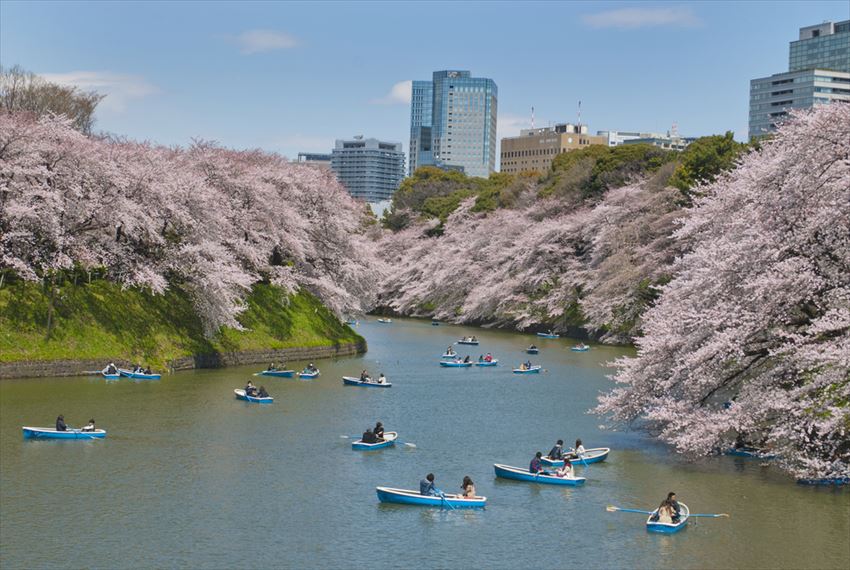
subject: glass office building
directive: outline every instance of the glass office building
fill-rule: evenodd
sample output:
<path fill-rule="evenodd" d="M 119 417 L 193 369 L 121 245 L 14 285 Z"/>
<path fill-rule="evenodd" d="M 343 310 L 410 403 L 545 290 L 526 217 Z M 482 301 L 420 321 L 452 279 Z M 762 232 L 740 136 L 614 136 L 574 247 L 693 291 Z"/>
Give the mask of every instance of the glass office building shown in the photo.
<path fill-rule="evenodd" d="M 373 138 L 367 139 L 359 136 L 349 140 L 336 140 L 331 157 L 331 167 L 338 179 L 352 196 L 373 203 L 389 200 L 403 179 L 405 159 L 401 143 L 385 142 Z"/>
<path fill-rule="evenodd" d="M 495 170 L 496 154 L 497 102 L 498 97 L 497 86 L 492 79 L 471 77 L 470 71 L 444 70 L 433 73 L 432 82 L 413 81 L 411 112 L 410 174 L 419 166 L 434 165 L 443 168 L 462 171 L 470 176 L 486 177 Z"/>
<path fill-rule="evenodd" d="M 750 85 L 749 138 L 763 136 L 774 131 L 777 124 L 786 118 L 790 109 L 805 109 L 836 102 L 850 103 L 850 20 L 835 23 L 831 22 L 800 28 L 799 39 L 790 43 L 788 72 L 751 80 Z"/>

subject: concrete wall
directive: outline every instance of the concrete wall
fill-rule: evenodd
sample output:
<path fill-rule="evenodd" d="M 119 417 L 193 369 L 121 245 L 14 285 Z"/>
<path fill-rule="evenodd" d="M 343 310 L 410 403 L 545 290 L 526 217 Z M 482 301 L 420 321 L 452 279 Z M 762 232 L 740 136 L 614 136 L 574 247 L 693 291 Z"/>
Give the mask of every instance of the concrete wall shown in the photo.
<path fill-rule="evenodd" d="M 365 341 L 358 343 L 345 343 L 333 346 L 329 346 L 221 353 L 180 358 L 169 362 L 170 372 L 198 368 L 213 368 L 249 364 L 267 364 L 273 362 L 300 360 L 314 360 L 355 355 L 366 352 L 367 348 Z M 129 367 L 133 364 L 125 360 L 104 358 L 97 360 L 26 361 L 9 363 L 0 363 L 0 379 L 28 377 L 69 376 L 81 375 L 86 371 L 101 370 L 111 361 L 120 367 Z"/>

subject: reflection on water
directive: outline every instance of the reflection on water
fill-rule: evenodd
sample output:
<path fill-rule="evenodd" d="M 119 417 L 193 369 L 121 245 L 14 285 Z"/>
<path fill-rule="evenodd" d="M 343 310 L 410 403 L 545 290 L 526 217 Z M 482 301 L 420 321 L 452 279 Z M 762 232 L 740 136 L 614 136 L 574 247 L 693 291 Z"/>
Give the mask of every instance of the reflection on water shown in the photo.
<path fill-rule="evenodd" d="M 368 355 L 318 363 L 323 375 L 314 381 L 262 378 L 276 403 L 264 407 L 234 400 L 232 390 L 243 385 L 260 366 L 183 372 L 152 382 L 88 378 L 5 381 L 0 384 L 0 560 L 2 568 L 182 566 L 211 568 L 302 567 L 508 568 L 555 563 L 552 553 L 569 552 L 569 565 L 590 568 L 846 568 L 850 563 L 850 492 L 801 487 L 757 460 L 723 457 L 688 464 L 642 434 L 602 431 L 600 419 L 585 414 L 608 384 L 602 364 L 629 350 L 597 346 L 587 353 L 570 352 L 570 339 L 555 340 L 400 319 L 387 326 L 368 321 L 357 328 L 370 341 Z M 546 452 L 559 437 L 570 443 L 580 436 L 587 447 L 612 447 L 609 461 L 576 469 L 589 480 L 582 488 L 547 486 L 494 479 L 493 463 L 526 466 L 536 450 Z M 487 509 L 450 511 L 377 503 L 375 485 L 416 489 L 426 473 L 435 472 L 439 488 L 454 493 L 466 474 L 473 478 L 478 493 L 488 497 Z M 647 534 L 644 515 L 606 512 L 607 504 L 651 510 L 672 490 L 696 512 L 729 512 L 731 519 L 694 519 L 687 529 L 673 536 Z M 51 425 L 60 412 L 75 426 L 93 417 L 109 434 L 104 441 L 23 441 L 21 425 Z M 447 345 L 466 333 L 482 340 L 480 347 L 458 347 L 461 355 L 491 352 L 502 364 L 496 368 L 445 369 L 436 364 Z M 400 446 L 372 453 L 355 452 L 341 435 L 358 435 L 379 420 L 418 448 Z M 363 368 L 387 374 L 394 387 L 380 390 L 341 386 L 341 375 L 358 375 Z M 533 359 L 549 371 L 539 375 L 512 375 L 509 368 L 528 358 L 524 350 L 532 341 L 542 349 Z M 379 545 L 363 542 L 369 535 L 382 537 Z"/>

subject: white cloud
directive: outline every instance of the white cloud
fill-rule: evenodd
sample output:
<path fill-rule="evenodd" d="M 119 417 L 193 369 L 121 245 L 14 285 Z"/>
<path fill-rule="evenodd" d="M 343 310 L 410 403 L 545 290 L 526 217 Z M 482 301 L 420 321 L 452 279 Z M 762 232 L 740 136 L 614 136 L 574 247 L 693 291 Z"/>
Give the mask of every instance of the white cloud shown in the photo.
<path fill-rule="evenodd" d="M 235 36 L 231 36 L 229 39 L 240 47 L 240 52 L 246 55 L 296 47 L 299 41 L 293 36 L 286 33 L 272 30 L 254 29 L 256 30 L 249 30 Z"/>
<path fill-rule="evenodd" d="M 583 15 L 582 19 L 585 24 L 593 28 L 614 28 L 631 29 L 660 26 L 691 27 L 698 25 L 700 21 L 690 8 L 684 7 L 667 7 L 663 8 L 624 8 Z"/>
<path fill-rule="evenodd" d="M 388 105 L 395 104 L 410 104 L 412 93 L 412 80 L 405 80 L 394 84 L 388 93 L 384 97 L 372 100 L 371 103 Z"/>
<path fill-rule="evenodd" d="M 156 93 L 160 90 L 141 76 L 97 71 L 74 71 L 65 73 L 52 73 L 40 74 L 45 80 L 67 86 L 73 86 L 85 91 L 95 91 L 106 96 L 97 108 L 116 113 L 121 113 L 125 111 L 129 100 L 142 98 Z"/>

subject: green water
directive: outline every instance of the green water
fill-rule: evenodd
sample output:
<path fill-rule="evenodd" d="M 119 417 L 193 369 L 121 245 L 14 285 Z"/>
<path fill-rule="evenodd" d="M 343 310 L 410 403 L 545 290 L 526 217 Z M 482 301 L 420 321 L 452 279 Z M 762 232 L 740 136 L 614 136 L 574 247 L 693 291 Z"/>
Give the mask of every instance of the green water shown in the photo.
<path fill-rule="evenodd" d="M 0 568 L 127 568 L 150 567 L 227 568 L 289 567 L 298 568 L 515 568 L 519 567 L 648 568 L 850 568 L 850 491 L 801 487 L 780 473 L 753 460 L 723 457 L 688 464 L 643 434 L 602 431 L 600 418 L 585 414 L 609 383 L 601 364 L 627 352 L 626 348 L 596 347 L 586 354 L 568 351 L 569 341 L 400 320 L 386 326 L 372 321 L 358 326 L 371 350 L 362 357 L 316 362 L 323 374 L 318 380 L 261 379 L 277 401 L 268 407 L 235 401 L 232 389 L 243 386 L 257 366 L 177 373 L 157 382 L 106 381 L 92 377 L 3 381 L 0 388 Z M 558 437 L 569 442 L 580 436 L 587 447 L 612 447 L 609 461 L 579 469 L 589 480 L 583 488 L 561 488 L 495 479 L 492 463 L 526 466 L 536 450 L 547 451 Z M 442 489 L 454 492 L 467 474 L 489 501 L 485 511 L 448 511 L 377 503 L 376 485 L 412 488 L 430 471 Z M 535 360 L 548 370 L 542 375 L 513 376 L 508 368 L 442 369 L 436 364 L 448 343 L 465 334 L 477 334 L 481 347 L 458 347 L 461 354 L 491 351 L 506 366 L 527 358 L 522 349 L 533 341 L 542 348 Z M 684 531 L 671 537 L 646 533 L 643 515 L 606 513 L 606 504 L 646 509 L 656 506 L 670 489 L 695 512 L 728 512 L 731 519 L 694 519 Z M 93 416 L 109 436 L 103 441 L 24 441 L 21 436 L 22 425 L 50 426 L 60 412 L 75 426 Z M 415 445 L 368 453 L 354 452 L 340 435 L 360 433 L 377 419 Z M 395 385 L 387 390 L 343 387 L 340 376 L 358 374 L 362 368 L 385 373 Z"/>

